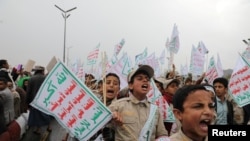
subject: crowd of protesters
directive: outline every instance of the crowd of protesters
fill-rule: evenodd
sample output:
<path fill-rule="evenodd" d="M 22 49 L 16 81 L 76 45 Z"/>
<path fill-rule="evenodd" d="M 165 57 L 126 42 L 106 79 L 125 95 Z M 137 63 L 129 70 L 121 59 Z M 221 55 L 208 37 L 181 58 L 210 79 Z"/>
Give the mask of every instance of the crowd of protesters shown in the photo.
<path fill-rule="evenodd" d="M 250 108 L 249 104 L 241 108 L 228 93 L 228 79 L 223 77 L 214 78 L 213 84 L 209 84 L 204 80 L 205 73 L 201 75 L 199 79 L 193 80 L 191 76 L 185 78 L 177 74 L 174 65 L 171 71 L 167 72 L 164 77 L 155 77 L 153 67 L 146 65 L 141 65 L 129 73 L 127 77 L 127 87 L 120 89 L 120 79 L 118 75 L 114 73 L 108 73 L 102 80 L 97 80 L 93 74 L 85 74 L 84 84 L 111 110 L 113 116 L 112 120 L 93 136 L 89 141 L 94 141 L 101 136 L 102 140 L 109 141 L 140 140 L 138 141 L 149 140 L 147 141 L 162 140 L 181 141 L 188 140 L 203 141 L 207 140 L 209 125 L 245 125 L 250 124 Z M 28 113 L 27 127 L 25 130 L 32 129 L 34 134 L 41 135 L 40 126 L 47 126 L 47 131 L 52 134 L 56 134 L 56 129 L 51 128 L 50 124 L 52 117 L 29 105 L 35 97 L 39 89 L 46 77 L 45 68 L 41 66 L 35 66 L 32 72 L 26 72 L 21 69 L 14 68 L 10 71 L 9 65 L 7 60 L 3 59 L 0 62 L 0 140 L 6 140 L 17 141 L 21 139 L 24 132 L 11 130 L 14 125 L 18 126 L 17 119 L 25 113 Z M 171 108 L 176 120 L 175 122 L 165 122 L 158 107 L 147 99 L 147 94 L 150 89 L 150 80 L 153 79 L 158 89 Z M 65 136 L 64 140 L 78 140 L 65 134 L 61 136 Z"/>
<path fill-rule="evenodd" d="M 7 60 L 5 59 L 1 59 L 0 62 L 0 106 L 1 104 L 0 113 L 0 140 L 19 140 L 24 132 L 26 127 L 22 127 L 23 129 L 21 129 L 20 124 L 19 126 L 18 121 L 20 121 L 21 117 L 27 117 L 28 111 L 27 105 L 25 101 L 26 101 L 26 95 L 28 83 L 27 83 L 31 75 L 31 74 L 27 72 L 23 72 L 22 70 L 18 70 L 14 67 L 10 72 L 10 66 Z"/>

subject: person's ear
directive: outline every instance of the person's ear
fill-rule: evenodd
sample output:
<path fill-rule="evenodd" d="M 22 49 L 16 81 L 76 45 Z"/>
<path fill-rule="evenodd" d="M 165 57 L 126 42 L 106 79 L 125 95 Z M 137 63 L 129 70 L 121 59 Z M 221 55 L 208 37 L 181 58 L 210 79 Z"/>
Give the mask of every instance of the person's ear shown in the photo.
<path fill-rule="evenodd" d="M 128 84 L 129 90 L 133 89 L 133 87 L 132 83 L 130 83 Z"/>
<path fill-rule="evenodd" d="M 173 112 L 176 118 L 181 121 L 182 119 L 182 113 L 179 109 L 173 108 Z"/>

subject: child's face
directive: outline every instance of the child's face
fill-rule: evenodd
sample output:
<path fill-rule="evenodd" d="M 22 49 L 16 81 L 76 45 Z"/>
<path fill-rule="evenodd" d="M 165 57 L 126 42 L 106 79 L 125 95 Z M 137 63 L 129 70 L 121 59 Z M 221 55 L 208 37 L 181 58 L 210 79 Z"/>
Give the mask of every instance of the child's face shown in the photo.
<path fill-rule="evenodd" d="M 214 119 L 214 111 L 215 113 L 214 105 L 213 101 L 209 92 L 204 90 L 196 90 L 188 95 L 186 99 L 183 104 L 183 112 L 180 111 L 176 109 L 174 109 L 175 116 L 181 121 L 182 125 L 182 129 L 183 133 L 193 140 L 200 140 L 207 136 L 208 132 L 208 125 L 212 124 L 212 123 Z"/>
<path fill-rule="evenodd" d="M 88 76 L 85 76 L 85 83 L 87 87 L 91 87 L 91 80 L 94 78 L 90 75 L 86 75 Z"/>
<path fill-rule="evenodd" d="M 28 85 L 28 80 L 25 80 L 23 85 L 27 87 Z"/>
<path fill-rule="evenodd" d="M 164 91 L 170 93 L 168 94 L 174 95 L 178 88 L 178 84 L 174 82 L 170 83 L 164 90 Z"/>
<path fill-rule="evenodd" d="M 163 89 L 161 86 L 161 83 L 157 82 L 156 80 L 155 82 L 156 86 L 161 93 Z"/>
<path fill-rule="evenodd" d="M 114 76 L 108 76 L 106 79 L 106 97 L 109 99 L 114 99 L 117 95 L 120 89 L 120 86 L 118 78 Z"/>
<path fill-rule="evenodd" d="M 0 90 L 4 90 L 7 86 L 4 82 L 5 81 L 0 81 Z"/>
<path fill-rule="evenodd" d="M 99 83 L 97 87 L 98 92 L 102 95 L 103 95 L 103 84 L 101 83 Z"/>
<path fill-rule="evenodd" d="M 138 74 L 134 76 L 134 80 L 133 83 L 129 83 L 129 89 L 132 89 L 133 90 L 133 94 L 138 100 L 142 100 L 146 98 L 146 96 L 150 89 L 150 78 L 145 74 L 141 73 L 139 74 Z"/>
<path fill-rule="evenodd" d="M 7 82 L 7 85 L 10 90 L 14 89 L 13 88 L 13 83 L 11 82 Z"/>

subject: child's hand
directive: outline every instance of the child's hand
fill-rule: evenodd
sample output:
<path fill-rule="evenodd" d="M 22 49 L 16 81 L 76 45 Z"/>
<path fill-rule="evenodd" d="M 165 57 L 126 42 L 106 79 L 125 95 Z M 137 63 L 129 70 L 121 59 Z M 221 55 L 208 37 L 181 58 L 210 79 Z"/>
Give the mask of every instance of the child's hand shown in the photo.
<path fill-rule="evenodd" d="M 122 126 L 123 122 L 122 123 L 122 118 L 118 112 L 113 112 L 112 115 L 112 121 L 117 125 Z"/>

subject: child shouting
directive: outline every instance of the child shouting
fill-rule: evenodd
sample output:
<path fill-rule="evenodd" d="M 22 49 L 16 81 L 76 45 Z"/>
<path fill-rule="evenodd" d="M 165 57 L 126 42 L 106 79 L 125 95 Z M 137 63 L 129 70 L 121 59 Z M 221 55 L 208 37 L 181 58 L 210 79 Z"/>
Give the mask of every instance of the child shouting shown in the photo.
<path fill-rule="evenodd" d="M 203 141 L 207 140 L 208 130 L 208 126 L 212 124 L 214 120 L 214 112 L 215 114 L 214 102 L 209 91 L 209 89 L 203 85 L 189 85 L 178 89 L 173 98 L 173 107 L 174 107 L 173 111 L 175 115 L 176 118 L 180 121 L 181 125 L 181 130 L 180 130 L 176 133 L 170 136 L 171 141 Z"/>

